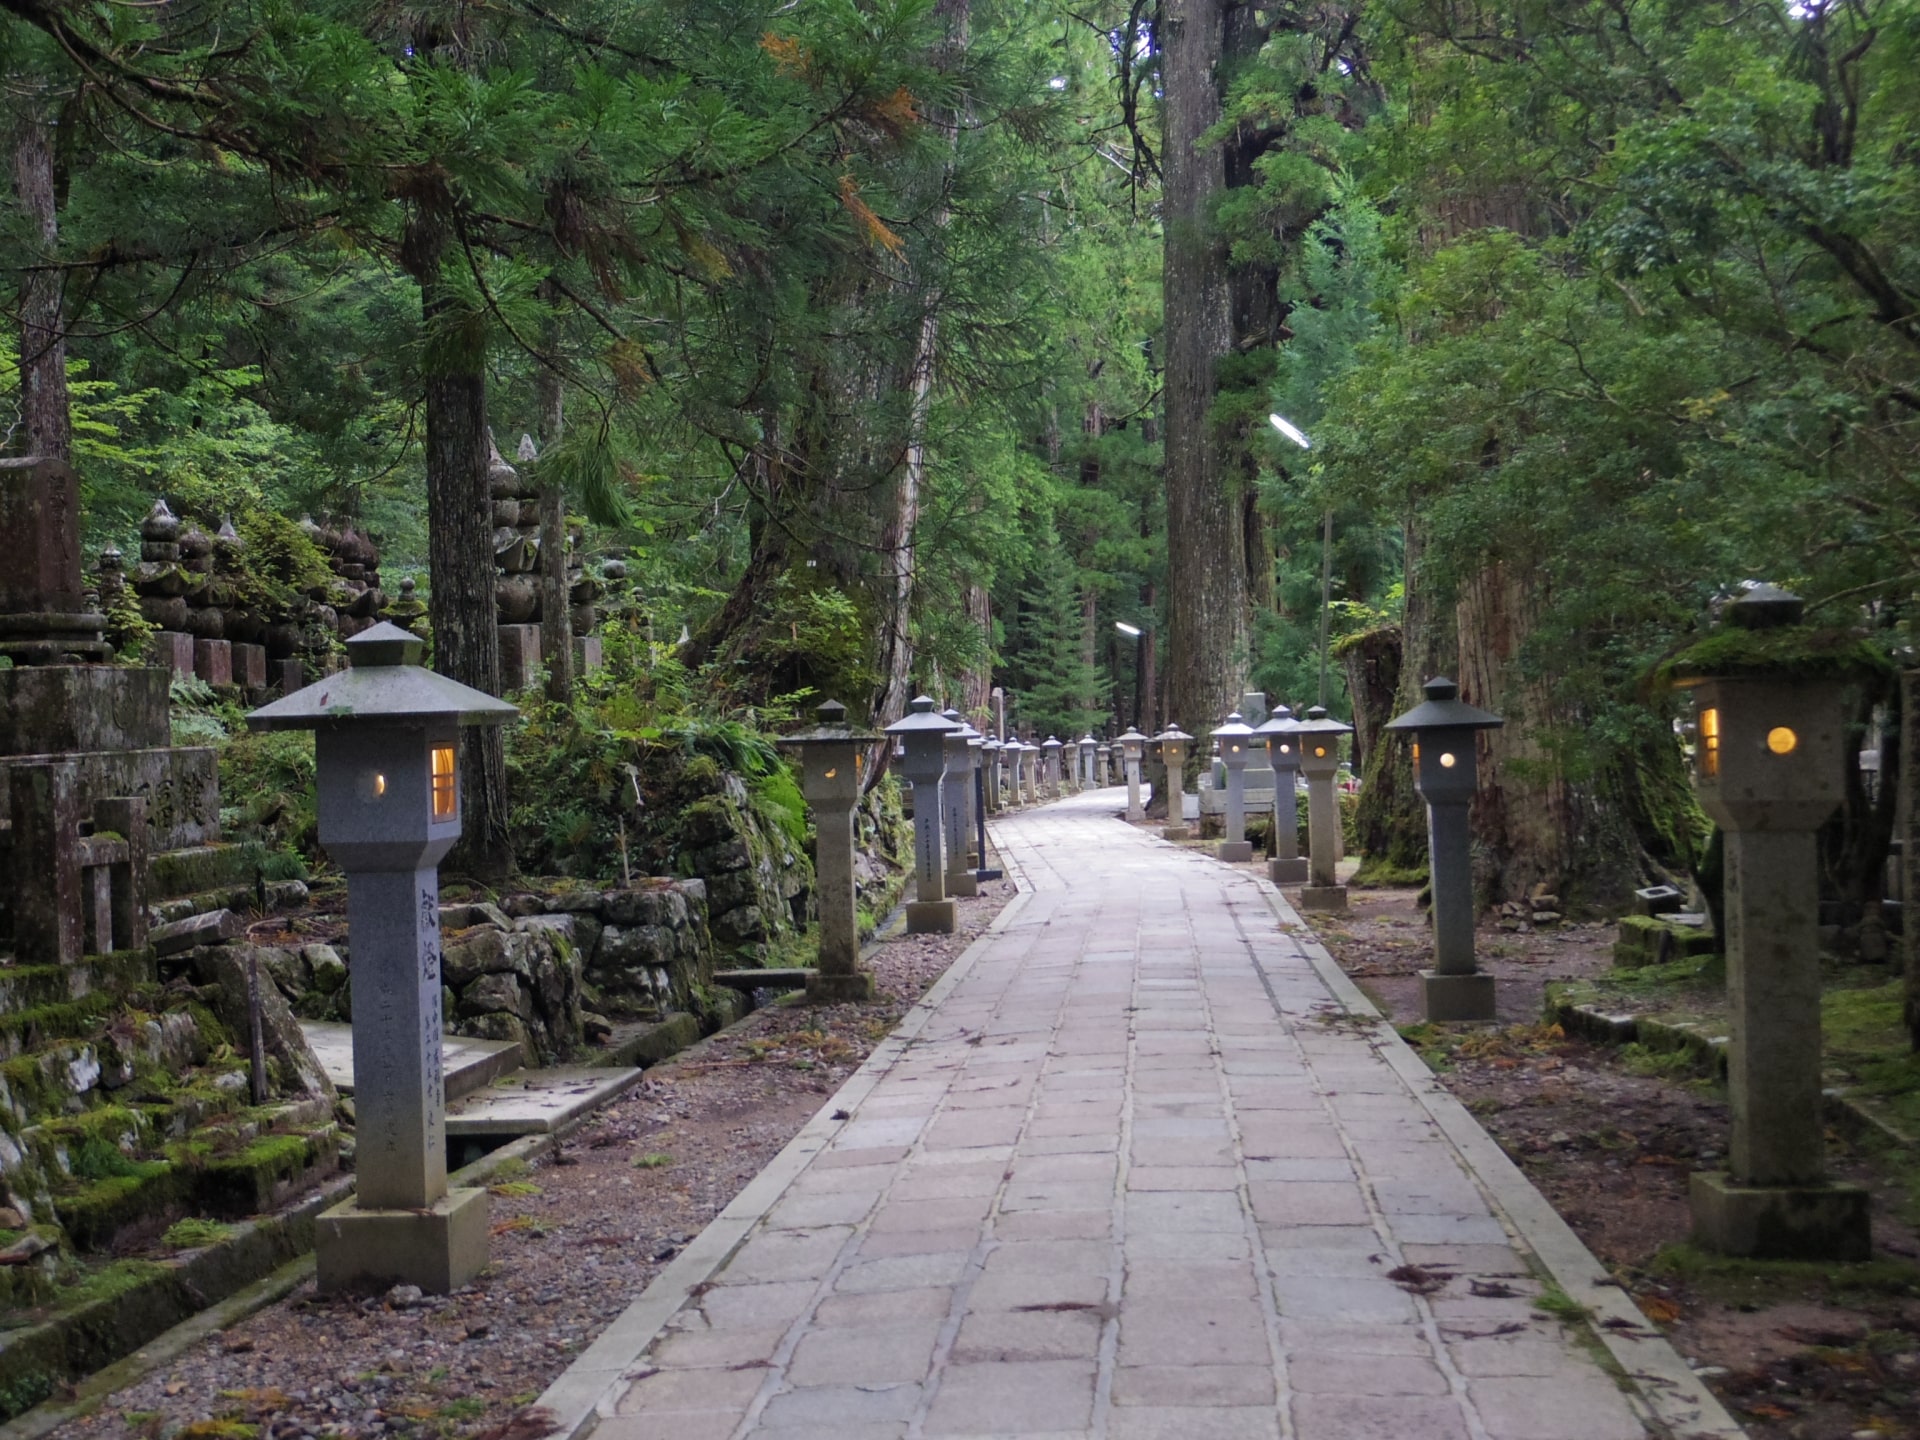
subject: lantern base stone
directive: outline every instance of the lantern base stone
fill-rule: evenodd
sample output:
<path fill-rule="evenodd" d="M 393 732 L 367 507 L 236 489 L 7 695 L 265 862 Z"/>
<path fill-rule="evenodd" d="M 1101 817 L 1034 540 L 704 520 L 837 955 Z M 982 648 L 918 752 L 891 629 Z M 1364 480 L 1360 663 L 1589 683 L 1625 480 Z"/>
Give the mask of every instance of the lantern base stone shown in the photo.
<path fill-rule="evenodd" d="M 1238 863 L 1250 861 L 1253 853 L 1251 843 L 1244 840 L 1238 841 L 1221 841 L 1217 849 L 1217 858 L 1223 862 Z"/>
<path fill-rule="evenodd" d="M 972 870 L 947 873 L 945 886 L 950 896 L 956 898 L 974 898 L 978 893 L 976 879 Z"/>
<path fill-rule="evenodd" d="M 1276 885 L 1292 885 L 1303 884 L 1310 878 L 1309 861 L 1303 857 L 1290 859 L 1273 858 L 1268 861 L 1268 873 L 1270 882 Z"/>
<path fill-rule="evenodd" d="M 1184 824 L 1166 824 L 1162 829 L 1162 838 L 1169 841 L 1186 841 L 1190 836 L 1190 828 Z"/>
<path fill-rule="evenodd" d="M 488 1197 L 484 1188 L 456 1188 L 424 1211 L 361 1209 L 356 1199 L 349 1199 L 323 1213 L 316 1222 L 318 1289 L 324 1293 L 346 1289 L 385 1289 L 400 1283 L 414 1284 L 427 1294 L 448 1294 L 467 1284 L 486 1266 L 489 1258 Z"/>
<path fill-rule="evenodd" d="M 1863 1187 L 1841 1183 L 1782 1186 L 1740 1186 L 1725 1172 L 1696 1172 L 1689 1178 L 1693 1242 L 1701 1248 L 1723 1254 L 1755 1258 L 1857 1261 L 1871 1258 L 1870 1197 Z"/>
<path fill-rule="evenodd" d="M 1306 885 L 1298 892 L 1298 902 L 1301 909 L 1319 912 L 1344 912 L 1347 908 L 1347 887 L 1340 885 L 1324 886 Z"/>
<path fill-rule="evenodd" d="M 911 901 L 905 906 L 907 934 L 929 933 L 938 934 L 953 933 L 957 926 L 957 904 L 952 898 L 935 901 Z"/>
<path fill-rule="evenodd" d="M 1487 1020 L 1495 1018 L 1495 982 L 1493 976 L 1486 974 L 1448 974 L 1426 971 L 1421 973 L 1425 1018 L 1430 1022 Z"/>
<path fill-rule="evenodd" d="M 875 981 L 870 973 L 856 971 L 852 973 L 819 973 L 810 977 L 805 988 L 805 1004 L 864 1003 L 872 1001 L 875 995 Z"/>

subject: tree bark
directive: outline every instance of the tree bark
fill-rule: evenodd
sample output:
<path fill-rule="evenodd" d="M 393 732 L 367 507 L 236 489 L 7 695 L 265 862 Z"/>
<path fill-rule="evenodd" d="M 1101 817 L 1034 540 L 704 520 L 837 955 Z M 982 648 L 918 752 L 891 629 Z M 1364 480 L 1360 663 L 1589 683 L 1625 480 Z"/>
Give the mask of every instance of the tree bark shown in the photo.
<path fill-rule="evenodd" d="M 1356 813 L 1357 844 L 1369 867 L 1381 866 L 1402 873 L 1424 868 L 1428 862 L 1425 806 L 1414 789 L 1409 747 L 1389 743 L 1373 745 L 1361 772 L 1364 778 Z M 1426 535 L 1418 519 L 1409 517 L 1403 526 L 1405 591 L 1395 692 L 1388 705 L 1392 713 L 1401 713 L 1421 701 L 1425 681 L 1458 668 L 1452 612 L 1436 606 L 1421 567 Z"/>
<path fill-rule="evenodd" d="M 1221 439 L 1210 422 L 1218 360 L 1232 348 L 1233 320 L 1227 249 L 1211 219 L 1212 206 L 1227 184 L 1222 146 L 1200 142 L 1222 114 L 1221 75 L 1228 6 L 1224 0 L 1164 0 L 1160 32 L 1164 88 L 1163 190 L 1168 632 L 1168 712 L 1196 733 L 1224 718 L 1241 698 L 1248 659 L 1245 529 Z"/>
<path fill-rule="evenodd" d="M 463 312 L 441 278 L 441 265 L 452 236 L 452 217 L 439 197 L 419 200 L 403 237 L 401 263 L 420 286 L 425 349 L 423 384 L 430 576 L 429 615 L 436 671 L 494 696 L 501 692 L 495 597 L 486 395 L 484 318 Z M 462 837 L 444 867 L 484 879 L 502 878 L 512 871 L 503 735 L 499 726 L 469 728 L 462 749 Z"/>
<path fill-rule="evenodd" d="M 1898 831 L 1902 841 L 1900 867 L 1900 897 L 1902 908 L 1902 945 L 1904 953 L 1904 1020 L 1912 1049 L 1920 1052 L 1920 804 L 1916 803 L 1915 769 L 1920 756 L 1920 670 L 1905 670 L 1901 678 L 1901 724 L 1900 765 L 1896 776 Z"/>
<path fill-rule="evenodd" d="M 881 690 L 874 707 L 876 721 L 886 725 L 906 713 L 914 656 L 911 627 L 917 528 L 926 473 L 928 433 L 935 382 L 940 310 L 944 299 L 936 282 L 921 285 L 921 320 L 908 378 L 910 397 L 906 451 L 896 491 L 895 507 L 883 542 L 890 569 L 881 668 Z M 970 0 L 937 0 L 934 15 L 945 23 L 945 36 L 936 65 L 950 70 L 968 48 L 970 30 Z M 951 138 L 943 189 L 951 183 L 961 127 L 961 116 L 943 116 L 929 109 L 930 122 L 948 124 Z M 944 194 L 932 222 L 933 234 L 943 233 L 951 220 L 951 202 Z"/>
<path fill-rule="evenodd" d="M 72 436 L 66 368 L 66 353 L 61 274 L 53 269 L 29 269 L 20 284 L 20 356 L 21 420 L 25 453 L 72 462 Z M 31 221 L 39 243 L 29 262 L 51 262 L 56 256 L 59 237 L 52 127 L 44 111 L 44 99 L 30 89 L 17 103 L 11 160 L 15 193 L 22 210 Z"/>
<path fill-rule="evenodd" d="M 1558 706 L 1547 683 L 1521 674 L 1517 662 L 1538 621 L 1542 600 L 1536 571 L 1522 560 L 1494 559 L 1464 585 L 1457 601 L 1461 697 L 1505 716 L 1504 728 L 1479 734 L 1480 787 L 1473 803 L 1474 833 L 1485 862 L 1481 878 L 1488 900 L 1522 897 L 1541 883 L 1570 906 L 1615 909 L 1625 904 L 1641 872 L 1640 847 L 1630 821 L 1631 810 L 1613 774 L 1599 771 L 1574 782 L 1553 745 L 1553 736 L 1577 731 L 1581 719 Z"/>

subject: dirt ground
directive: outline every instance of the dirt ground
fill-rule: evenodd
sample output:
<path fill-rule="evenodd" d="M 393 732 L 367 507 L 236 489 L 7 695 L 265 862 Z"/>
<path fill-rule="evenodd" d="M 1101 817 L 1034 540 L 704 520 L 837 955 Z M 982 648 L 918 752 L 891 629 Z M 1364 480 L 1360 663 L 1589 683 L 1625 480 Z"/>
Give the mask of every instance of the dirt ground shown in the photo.
<path fill-rule="evenodd" d="M 322 1297 L 310 1283 L 119 1393 L 95 1413 L 53 1432 L 61 1440 L 140 1436 L 142 1440 L 295 1440 L 299 1437 L 479 1437 L 520 1440 L 543 1432 L 526 1408 L 706 1224 L 773 1158 L 1013 896 L 1009 881 L 984 884 L 980 898 L 960 901 L 961 931 L 954 936 L 900 936 L 878 945 L 871 961 L 880 994 L 875 1004 L 820 1007 L 766 1006 L 720 1036 L 652 1070 L 637 1089 L 596 1115 L 556 1153 L 491 1183 L 492 1263 L 478 1282 L 451 1296 Z"/>
<path fill-rule="evenodd" d="M 1499 979 L 1495 1026 L 1421 1026 L 1416 971 L 1429 964 L 1424 917 L 1411 890 L 1355 890 L 1348 917 L 1309 916 L 1338 961 L 1406 1032 L 1448 1088 L 1469 1107 L 1727 1404 L 1755 1440 L 1920 1440 L 1920 1245 L 1911 1222 L 1913 1198 L 1901 1180 L 1914 1157 L 1856 1147 L 1839 1134 L 1829 1134 L 1830 1171 L 1874 1190 L 1875 1261 L 1860 1265 L 1764 1264 L 1715 1260 L 1687 1247 L 1689 1173 L 1721 1163 L 1729 1129 L 1724 1095 L 1673 1059 L 1568 1039 L 1542 1021 L 1545 982 L 1594 974 L 1611 966 L 1612 926 L 1568 925 L 1517 933 L 1484 924 L 1478 942 L 1481 965 Z"/>

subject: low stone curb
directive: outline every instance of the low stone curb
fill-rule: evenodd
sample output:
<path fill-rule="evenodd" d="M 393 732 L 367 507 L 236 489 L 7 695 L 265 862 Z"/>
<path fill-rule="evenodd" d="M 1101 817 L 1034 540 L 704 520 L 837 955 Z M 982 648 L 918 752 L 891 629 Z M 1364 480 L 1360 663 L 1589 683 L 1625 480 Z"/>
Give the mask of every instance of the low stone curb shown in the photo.
<path fill-rule="evenodd" d="M 134 1287 L 8 1336 L 0 1360 L 11 1373 L 13 1356 L 65 1356 L 86 1346 L 88 1335 L 135 1336 L 105 1368 L 72 1385 L 77 1398 L 43 1402 L 0 1426 L 0 1440 L 31 1440 L 92 1409 L 144 1371 L 139 1358 L 165 1348 L 176 1331 L 193 1326 L 204 1316 L 224 1310 L 299 1264 L 311 1265 L 314 1223 L 320 1212 L 351 1194 L 352 1176 L 339 1176 L 274 1214 L 238 1224 L 232 1235 L 197 1252 Z M 270 1296 L 232 1314 L 222 1323 L 229 1324 L 275 1297 Z M 219 1297 L 210 1308 L 196 1310 L 209 1294 Z M 50 1364 L 35 1371 L 46 1374 L 55 1367 Z"/>
<path fill-rule="evenodd" d="M 1588 1314 L 1590 1331 L 1633 1385 L 1629 1394 L 1647 1421 L 1672 1440 L 1745 1440 L 1746 1434 L 1664 1337 L 1650 1323 L 1582 1241 L 1464 1106 L 1438 1080 L 1322 945 L 1309 925 L 1295 915 L 1279 889 L 1260 875 L 1250 875 L 1338 1002 L 1354 1017 L 1375 1022 L 1371 1041 L 1457 1150 L 1507 1228 L 1553 1282 Z"/>
<path fill-rule="evenodd" d="M 786 1147 L 752 1180 L 543 1393 L 529 1410 L 547 1427 L 532 1440 L 585 1440 L 599 1424 L 601 1404 L 623 1386 L 636 1362 L 676 1312 L 721 1269 L 794 1180 L 846 1122 L 833 1116 L 851 1114 L 921 1033 L 936 1008 L 960 982 L 986 948 L 1023 908 L 1032 891 L 1016 881 L 1018 892 L 839 1089 L 823 1105 Z"/>

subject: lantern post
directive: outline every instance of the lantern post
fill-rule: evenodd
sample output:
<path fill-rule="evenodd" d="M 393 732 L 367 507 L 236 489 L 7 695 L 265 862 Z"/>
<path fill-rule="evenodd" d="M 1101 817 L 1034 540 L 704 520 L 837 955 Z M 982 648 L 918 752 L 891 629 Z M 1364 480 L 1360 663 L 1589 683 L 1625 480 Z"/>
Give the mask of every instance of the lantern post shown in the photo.
<path fill-rule="evenodd" d="M 1297 779 L 1301 772 L 1298 724 L 1288 706 L 1278 704 L 1265 722 L 1254 729 L 1255 739 L 1264 741 L 1275 780 L 1273 807 L 1274 853 L 1268 864 L 1269 880 L 1276 885 L 1304 884 L 1309 878 L 1308 861 L 1299 854 Z"/>
<path fill-rule="evenodd" d="M 1234 711 L 1228 716 L 1226 721 L 1210 733 L 1218 745 L 1226 777 L 1226 790 L 1223 820 L 1223 838 L 1217 849 L 1217 858 L 1234 864 L 1252 859 L 1252 846 L 1245 838 L 1245 771 L 1250 755 L 1252 728 L 1245 724 L 1240 712 Z"/>
<path fill-rule="evenodd" d="M 1722 628 L 1695 664 L 1683 655 L 1674 662 L 1677 684 L 1692 690 L 1695 720 L 1694 785 L 1702 806 L 1725 832 L 1725 950 L 1729 1009 L 1728 1090 L 1732 1123 L 1727 1172 L 1695 1172 L 1690 1194 L 1695 1242 L 1722 1253 L 1769 1258 L 1867 1259 L 1871 1253 L 1869 1195 L 1863 1188 L 1826 1179 L 1823 1153 L 1817 831 L 1839 806 L 1845 791 L 1844 660 L 1819 679 L 1784 659 L 1803 608 L 1798 596 L 1761 584 L 1725 607 Z M 1739 632 L 1774 632 L 1742 644 Z"/>
<path fill-rule="evenodd" d="M 981 737 L 962 717 L 958 709 L 949 708 L 942 715 L 956 727 L 944 736 L 947 768 L 941 784 L 946 864 L 945 888 L 948 895 L 971 899 L 979 893 L 970 860 L 974 779 L 972 747 Z"/>
<path fill-rule="evenodd" d="M 1425 1017 L 1430 1021 L 1485 1020 L 1495 1017 L 1495 978 L 1477 971 L 1474 936 L 1476 912 L 1472 878 L 1469 809 L 1477 784 L 1476 732 L 1503 726 L 1502 718 L 1461 701 L 1457 684 L 1447 677 L 1434 677 L 1424 684 L 1425 701 L 1385 725 L 1385 730 L 1411 735 L 1415 787 L 1427 805 L 1429 824 L 1429 866 L 1435 965 L 1421 974 Z"/>
<path fill-rule="evenodd" d="M 817 727 L 780 739 L 780 747 L 798 751 L 802 765 L 802 791 L 815 816 L 815 893 L 821 925 L 816 973 L 806 989 L 811 1004 L 871 1000 L 874 992 L 873 977 L 858 968 L 857 898 L 854 867 L 854 812 L 859 799 L 865 748 L 880 738 L 876 735 L 856 731 L 847 726 L 845 706 L 830 700 L 817 707 Z"/>
<path fill-rule="evenodd" d="M 1185 823 L 1184 767 L 1188 747 L 1195 737 L 1181 731 L 1175 721 L 1155 739 L 1166 768 L 1168 788 L 1168 820 L 1162 831 L 1162 838 L 1172 841 L 1186 840 L 1190 833 Z"/>
<path fill-rule="evenodd" d="M 513 706 L 421 667 L 422 641 L 385 621 L 348 640 L 349 667 L 247 715 L 250 729 L 315 731 L 318 839 L 347 876 L 353 992 L 357 1194 L 319 1215 L 316 1226 L 318 1284 L 323 1291 L 406 1282 L 438 1295 L 469 1282 L 488 1262 L 487 1192 L 479 1188 L 449 1189 L 447 1181 L 438 864 L 462 833 L 458 743 L 461 726 L 504 723 L 519 714 Z"/>
<path fill-rule="evenodd" d="M 1046 741 L 1042 742 L 1040 749 L 1043 758 L 1044 774 L 1043 784 L 1046 799 L 1058 800 L 1062 793 L 1062 779 L 1061 760 L 1062 742 L 1050 734 Z"/>
<path fill-rule="evenodd" d="M 905 906 L 908 933 L 951 933 L 957 924 L 957 905 L 946 895 L 945 878 L 942 782 L 948 763 L 944 737 L 957 726 L 935 712 L 933 699 L 924 695 L 912 700 L 908 714 L 884 729 L 902 745 L 901 772 L 913 787 L 916 899 Z"/>
<path fill-rule="evenodd" d="M 1340 737 L 1350 733 L 1353 727 L 1328 718 L 1323 706 L 1310 707 L 1295 730 L 1301 750 L 1301 768 L 1307 780 L 1309 796 L 1309 883 L 1298 892 L 1303 909 L 1337 912 L 1346 910 L 1346 888 L 1338 883 L 1336 869 L 1339 842 L 1340 818 L 1335 783 L 1340 757 Z"/>
<path fill-rule="evenodd" d="M 1119 738 L 1117 743 L 1121 751 L 1127 790 L 1127 802 L 1126 817 L 1129 822 L 1143 822 L 1145 815 L 1141 793 L 1142 768 L 1148 737 L 1130 726 Z"/>

